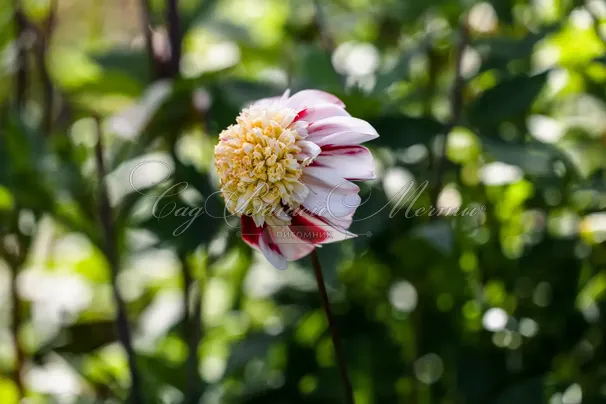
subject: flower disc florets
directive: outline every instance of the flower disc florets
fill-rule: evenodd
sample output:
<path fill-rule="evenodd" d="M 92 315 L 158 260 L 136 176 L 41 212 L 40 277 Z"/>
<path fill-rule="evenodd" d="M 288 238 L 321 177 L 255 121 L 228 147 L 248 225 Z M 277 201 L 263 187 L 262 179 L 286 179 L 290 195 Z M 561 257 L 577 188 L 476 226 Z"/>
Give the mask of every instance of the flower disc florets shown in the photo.
<path fill-rule="evenodd" d="M 215 148 L 215 164 L 219 176 L 221 192 L 226 202 L 227 208 L 232 214 L 259 217 L 275 214 L 285 206 L 289 208 L 296 208 L 302 203 L 309 191 L 300 181 L 303 171 L 303 167 L 310 163 L 301 158 L 301 147 L 297 144 L 307 135 L 304 122 L 293 123 L 297 113 L 292 109 L 275 106 L 253 106 L 243 110 L 236 120 L 236 124 L 229 127 L 221 133 L 219 143 Z"/>

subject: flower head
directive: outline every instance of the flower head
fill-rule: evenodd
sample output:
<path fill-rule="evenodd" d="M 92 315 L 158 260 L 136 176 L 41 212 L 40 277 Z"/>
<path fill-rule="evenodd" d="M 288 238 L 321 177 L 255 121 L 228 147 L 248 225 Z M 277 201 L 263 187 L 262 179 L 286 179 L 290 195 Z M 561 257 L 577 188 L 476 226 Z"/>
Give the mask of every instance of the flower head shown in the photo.
<path fill-rule="evenodd" d="M 281 269 L 286 268 L 288 260 L 296 260 L 308 254 L 318 245 L 353 237 L 347 230 L 351 224 L 354 212 L 360 203 L 359 188 L 350 180 L 366 180 L 375 178 L 373 159 L 368 149 L 359 144 L 378 137 L 376 130 L 367 122 L 350 116 L 341 100 L 330 94 L 316 90 L 303 90 L 290 97 L 288 90 L 283 96 L 260 100 L 243 110 L 234 124 L 224 130 L 215 149 L 215 164 L 219 178 L 221 191 L 229 211 L 241 217 L 243 240 L 254 248 L 260 250 L 273 265 Z"/>

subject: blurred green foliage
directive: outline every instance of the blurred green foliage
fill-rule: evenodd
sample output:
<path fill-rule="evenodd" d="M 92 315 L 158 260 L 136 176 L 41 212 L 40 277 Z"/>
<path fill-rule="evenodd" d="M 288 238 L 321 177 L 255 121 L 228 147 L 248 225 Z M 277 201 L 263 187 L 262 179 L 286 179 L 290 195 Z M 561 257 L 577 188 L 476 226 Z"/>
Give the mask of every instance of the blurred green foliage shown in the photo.
<path fill-rule="evenodd" d="M 96 119 L 102 123 L 109 190 L 121 259 L 118 283 L 126 301 L 146 403 L 341 403 L 341 388 L 325 321 L 308 259 L 291 264 L 287 272 L 276 271 L 239 239 L 236 228 L 223 220 L 211 155 L 219 132 L 229 125 L 245 103 L 290 89 L 317 88 L 339 95 L 352 115 L 372 122 L 382 136 L 370 145 L 377 162 L 378 179 L 361 186 L 365 198 L 352 228 L 359 238 L 319 249 L 358 403 L 574 404 L 606 402 L 606 5 L 603 0 L 492 1 L 388 0 L 183 0 L 178 3 L 182 50 L 179 73 L 171 69 L 170 25 L 164 0 L 150 0 L 149 21 L 142 22 L 144 1 L 78 1 L 22 0 L 0 6 L 0 391 L 0 403 L 49 403 L 126 403 L 130 384 L 127 360 L 114 332 L 115 307 L 98 212 L 98 178 L 95 166 Z M 204 206 L 206 211 L 184 228 L 189 216 L 152 216 L 154 200 L 173 185 L 186 190 L 163 201 L 178 207 Z M 405 213 L 437 202 L 441 206 L 477 207 L 476 216 L 414 216 Z M 430 183 L 416 201 L 407 200 L 397 191 L 411 180 Z M 462 109 L 451 114 L 457 73 L 461 82 Z M 456 66 L 457 42 L 465 44 L 460 70 Z M 462 24 L 470 31 L 461 40 Z M 146 32 L 154 50 L 146 48 Z"/>

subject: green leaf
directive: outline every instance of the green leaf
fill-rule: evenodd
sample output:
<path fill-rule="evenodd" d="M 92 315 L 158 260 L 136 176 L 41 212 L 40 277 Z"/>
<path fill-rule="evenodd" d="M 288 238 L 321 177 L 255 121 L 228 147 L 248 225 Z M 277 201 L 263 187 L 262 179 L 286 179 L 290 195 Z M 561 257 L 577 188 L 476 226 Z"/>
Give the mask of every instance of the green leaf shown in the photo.
<path fill-rule="evenodd" d="M 92 150 L 84 146 L 77 146 L 73 144 L 70 137 L 66 136 L 57 136 L 52 138 L 53 148 L 58 158 L 59 170 L 60 175 L 52 175 L 54 189 L 68 190 L 69 194 L 73 199 L 75 209 L 79 210 L 80 220 L 83 222 L 90 222 L 84 226 L 92 230 L 96 226 L 90 221 L 96 221 L 97 213 L 97 209 L 96 196 L 97 192 L 95 184 L 91 183 L 89 178 L 86 178 L 83 173 L 82 167 L 91 156 Z M 71 202 L 58 203 L 57 207 L 71 205 Z M 88 231 L 84 234 L 91 234 Z"/>
<path fill-rule="evenodd" d="M 115 332 L 114 322 L 111 320 L 104 320 L 100 321 L 95 321 L 78 323 L 62 329 L 60 333 L 48 343 L 38 349 L 33 355 L 35 359 L 39 361 L 44 356 L 51 352 L 77 354 L 88 354 L 104 346 L 117 341 L 117 336 Z"/>
<path fill-rule="evenodd" d="M 296 57 L 294 62 L 293 79 L 293 88 L 299 89 L 310 88 L 315 88 L 334 93 L 342 92 L 344 88 L 344 78 L 334 69 L 330 55 L 327 51 L 318 46 L 300 46 L 295 53 Z"/>
<path fill-rule="evenodd" d="M 537 43 L 549 35 L 561 29 L 561 23 L 555 23 L 544 27 L 537 32 L 530 32 L 520 37 L 504 36 L 492 36 L 479 38 L 472 41 L 472 46 L 479 52 L 482 57 L 483 62 L 477 74 L 494 69 L 501 71 L 506 71 L 509 62 L 516 60 L 520 60 L 529 59 Z M 496 2 L 505 2 L 509 0 L 496 0 Z"/>
<path fill-rule="evenodd" d="M 497 125 L 501 122 L 519 117 L 529 111 L 535 100 L 544 87 L 548 76 L 548 71 L 534 76 L 519 76 L 501 82 L 495 86 L 487 90 L 475 99 L 469 107 L 468 114 L 469 120 L 473 126 L 483 127 L 489 125 Z"/>
<path fill-rule="evenodd" d="M 190 10 L 186 10 L 181 17 L 181 23 L 183 28 L 183 32 L 186 32 L 197 27 L 199 25 L 208 20 L 213 16 L 215 8 L 219 2 L 218 0 L 201 0 L 196 2 L 196 7 Z"/>
<path fill-rule="evenodd" d="M 50 185 L 45 180 L 53 162 L 52 157 L 48 154 L 46 142 L 40 132 L 28 127 L 13 113 L 8 117 L 5 128 L 0 139 L 0 169 L 0 184 L 9 189 L 14 196 L 16 203 L 23 208 L 27 208 L 37 212 L 46 212 L 52 209 L 54 202 Z"/>
<path fill-rule="evenodd" d="M 110 171 L 114 170 L 120 163 L 143 154 L 148 145 L 160 138 L 166 139 L 165 146 L 171 146 L 182 131 L 189 126 L 202 122 L 202 116 L 212 119 L 213 111 L 217 109 L 214 102 L 210 105 L 211 111 L 206 110 L 210 107 L 206 105 L 196 105 L 195 98 L 200 95 L 209 95 L 212 101 L 221 91 L 230 92 L 237 92 L 237 88 L 228 87 L 218 91 L 214 86 L 218 77 L 226 74 L 229 69 L 225 69 L 202 74 L 197 77 L 172 81 L 158 81 L 150 85 L 136 103 L 125 110 L 109 118 L 108 122 L 110 130 L 121 138 L 116 143 L 112 158 L 109 164 Z M 253 82 L 252 86 L 264 87 Z M 236 114 L 230 119 L 235 120 Z M 247 89 L 241 91 L 246 94 Z"/>
<path fill-rule="evenodd" d="M 149 82 L 150 78 L 150 59 L 147 51 L 128 49 L 119 49 L 113 49 L 103 53 L 94 54 L 91 56 L 94 61 L 103 67 L 104 71 L 118 71 L 137 81 L 142 84 Z"/>
<path fill-rule="evenodd" d="M 197 171 L 191 166 L 178 162 L 170 186 L 174 186 L 167 196 L 161 196 L 159 192 L 153 208 L 144 219 L 140 219 L 135 225 L 140 226 L 154 233 L 158 237 L 160 246 L 170 246 L 176 249 L 178 253 L 188 253 L 193 251 L 201 245 L 205 245 L 211 242 L 220 230 L 225 227 L 225 220 L 222 216 L 223 210 L 220 197 L 214 192 L 208 176 Z M 190 188 L 197 190 L 205 199 L 194 206 L 183 200 L 180 196 L 183 191 Z M 121 210 L 120 217 L 121 222 L 126 221 L 130 209 L 135 205 L 130 201 L 128 206 Z M 162 191 L 166 186 L 157 190 Z"/>
<path fill-rule="evenodd" d="M 120 139 L 112 146 L 117 149 L 110 156 L 109 171 L 113 171 L 120 163 L 138 156 L 143 153 L 150 144 L 159 138 L 174 139 L 185 127 L 193 122 L 194 112 L 192 98 L 194 89 L 183 82 L 156 82 L 147 89 L 145 93 L 136 104 L 108 119 L 109 131 L 118 135 Z"/>
<path fill-rule="evenodd" d="M 48 213 L 59 223 L 74 231 L 82 232 L 98 245 L 100 239 L 96 225 L 96 199 L 93 194 L 90 181 L 84 178 L 79 163 L 79 158 L 68 137 L 45 138 L 40 132 L 24 125 L 14 114 L 8 118 L 6 129 L 0 139 L 0 185 L 8 189 L 13 197 L 15 205 L 21 208 L 29 209 L 37 213 Z"/>
<path fill-rule="evenodd" d="M 213 31 L 218 35 L 225 38 L 236 42 L 239 44 L 255 45 L 250 32 L 246 27 L 235 24 L 227 20 L 219 20 L 213 19 L 204 24 L 206 29 Z"/>

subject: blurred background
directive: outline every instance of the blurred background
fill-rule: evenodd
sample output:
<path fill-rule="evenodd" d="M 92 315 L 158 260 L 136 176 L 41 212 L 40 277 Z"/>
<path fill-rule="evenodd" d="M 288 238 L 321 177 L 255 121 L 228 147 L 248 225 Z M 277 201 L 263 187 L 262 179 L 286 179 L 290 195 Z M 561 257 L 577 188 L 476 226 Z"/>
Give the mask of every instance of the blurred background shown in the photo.
<path fill-rule="evenodd" d="M 360 237 L 319 249 L 358 404 L 410 403 L 527 404 L 606 403 L 606 3 L 602 0 L 490 0 L 317 0 L 0 0 L 0 403 L 204 403 L 283 404 L 344 402 L 331 344 L 309 260 L 304 258 L 281 273 L 241 241 L 235 226 L 203 212 L 198 217 L 184 216 L 197 206 L 223 216 L 211 155 L 218 135 L 248 102 L 292 89 L 317 88 L 341 97 L 352 115 L 370 121 L 382 136 L 368 145 L 376 158 L 378 179 L 361 185 L 364 197 L 352 229 Z M 430 206 L 477 209 L 477 215 L 416 216 L 405 211 Z M 405 199 L 400 190 L 412 180 L 429 186 L 415 201 Z M 159 210 L 153 207 L 160 194 L 177 183 L 181 192 L 163 199 Z"/>

